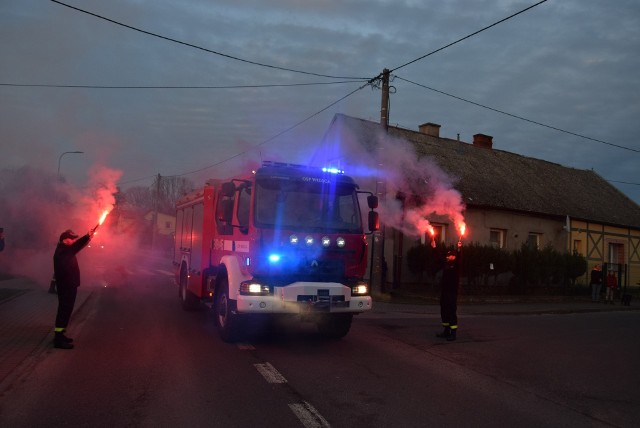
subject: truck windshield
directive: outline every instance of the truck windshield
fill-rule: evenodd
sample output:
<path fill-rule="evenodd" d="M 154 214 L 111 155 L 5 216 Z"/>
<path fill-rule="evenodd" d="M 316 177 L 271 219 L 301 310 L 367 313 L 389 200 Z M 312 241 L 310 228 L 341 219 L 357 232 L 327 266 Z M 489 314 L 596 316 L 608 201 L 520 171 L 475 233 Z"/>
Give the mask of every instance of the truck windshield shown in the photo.
<path fill-rule="evenodd" d="M 274 227 L 296 230 L 361 233 L 362 228 L 361 218 L 355 185 L 346 183 L 326 183 L 308 182 L 300 180 L 289 180 L 277 178 L 265 178 L 257 181 L 256 185 L 255 214 L 256 225 L 260 227 Z"/>

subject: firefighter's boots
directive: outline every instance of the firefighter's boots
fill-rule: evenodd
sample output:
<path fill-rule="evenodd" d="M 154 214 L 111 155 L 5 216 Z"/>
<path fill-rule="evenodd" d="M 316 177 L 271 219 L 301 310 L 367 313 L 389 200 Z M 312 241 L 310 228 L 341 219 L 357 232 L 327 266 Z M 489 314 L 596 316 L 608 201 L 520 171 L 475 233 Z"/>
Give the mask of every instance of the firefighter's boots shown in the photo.
<path fill-rule="evenodd" d="M 60 349 L 73 349 L 74 345 L 73 344 L 73 339 L 68 337 L 64 335 L 64 332 L 55 332 L 54 341 L 54 347 Z"/>
<path fill-rule="evenodd" d="M 451 328 L 448 326 L 444 326 L 443 331 L 444 332 L 436 334 L 436 337 L 441 338 L 448 338 L 451 334 Z"/>

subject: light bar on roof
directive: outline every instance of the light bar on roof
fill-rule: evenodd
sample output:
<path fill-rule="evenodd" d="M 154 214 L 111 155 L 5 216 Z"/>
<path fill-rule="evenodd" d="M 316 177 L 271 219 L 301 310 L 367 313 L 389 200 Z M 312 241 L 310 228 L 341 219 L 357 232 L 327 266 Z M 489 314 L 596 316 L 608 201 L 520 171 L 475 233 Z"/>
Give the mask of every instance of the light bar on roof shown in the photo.
<path fill-rule="evenodd" d="M 344 174 L 344 170 L 339 169 L 334 167 L 323 167 L 321 171 L 333 174 Z"/>

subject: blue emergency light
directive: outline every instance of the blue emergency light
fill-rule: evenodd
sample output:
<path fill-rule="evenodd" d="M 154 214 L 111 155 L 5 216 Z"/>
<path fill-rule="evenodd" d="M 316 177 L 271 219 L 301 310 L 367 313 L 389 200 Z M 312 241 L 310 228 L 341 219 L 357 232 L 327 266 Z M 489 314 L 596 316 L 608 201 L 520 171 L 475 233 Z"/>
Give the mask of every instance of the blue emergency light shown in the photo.
<path fill-rule="evenodd" d="M 337 168 L 333 167 L 324 167 L 323 166 L 322 171 L 325 172 L 333 174 L 344 174 L 344 170 L 341 170 Z"/>
<path fill-rule="evenodd" d="M 269 262 L 273 263 L 277 263 L 280 261 L 281 257 L 279 254 L 270 254 L 268 257 Z"/>

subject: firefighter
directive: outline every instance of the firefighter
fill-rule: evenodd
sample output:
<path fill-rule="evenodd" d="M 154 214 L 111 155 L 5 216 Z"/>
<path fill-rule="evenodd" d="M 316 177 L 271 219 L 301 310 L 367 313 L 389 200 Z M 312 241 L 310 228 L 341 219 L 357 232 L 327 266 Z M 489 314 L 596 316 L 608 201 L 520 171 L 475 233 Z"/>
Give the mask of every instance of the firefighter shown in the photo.
<path fill-rule="evenodd" d="M 457 297 L 459 284 L 460 250 L 459 244 L 457 251 L 449 250 L 446 255 L 442 279 L 440 304 L 441 312 L 441 317 L 443 329 L 442 333 L 435 334 L 437 337 L 452 341 L 456 340 L 456 335 L 458 326 L 457 321 Z"/>
<path fill-rule="evenodd" d="M 80 285 L 80 272 L 76 254 L 86 246 L 90 241 L 93 236 L 94 228 L 85 235 L 79 238 L 72 230 L 66 230 L 60 236 L 53 258 L 58 300 L 58 307 L 55 321 L 54 336 L 54 347 L 61 349 L 73 349 L 73 340 L 64 334 L 67 327 L 74 308 L 77 293 L 77 289 Z"/>

